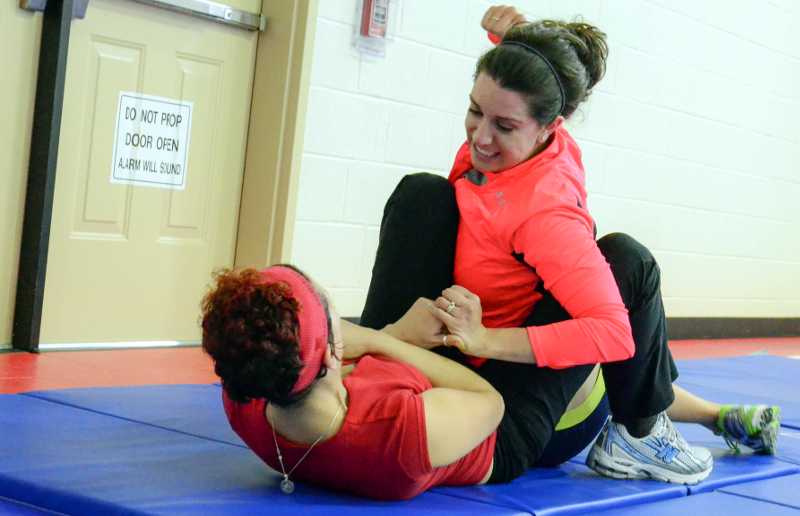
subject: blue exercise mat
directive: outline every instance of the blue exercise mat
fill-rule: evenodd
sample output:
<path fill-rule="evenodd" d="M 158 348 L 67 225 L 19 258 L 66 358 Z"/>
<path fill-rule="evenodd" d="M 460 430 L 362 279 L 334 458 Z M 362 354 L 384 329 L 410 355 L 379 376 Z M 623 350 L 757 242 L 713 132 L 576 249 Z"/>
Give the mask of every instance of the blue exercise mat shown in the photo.
<path fill-rule="evenodd" d="M 787 507 L 762 501 L 754 500 L 719 492 L 709 493 L 636 506 L 621 507 L 593 513 L 593 514 L 613 516 L 676 516 L 683 515 L 706 516 L 730 516 L 737 515 L 760 516 L 797 516 L 797 511 Z"/>
<path fill-rule="evenodd" d="M 43 509 L 30 505 L 17 502 L 6 498 L 0 497 L 0 516 L 38 516 L 60 514 L 55 512 Z"/>
<path fill-rule="evenodd" d="M 559 468 L 535 470 L 507 485 L 437 488 L 409 502 L 385 503 L 354 498 L 302 484 L 290 498 L 276 490 L 279 477 L 244 447 L 228 425 L 221 406 L 219 385 L 175 385 L 163 386 L 64 390 L 0 396 L 0 424 L 4 438 L 0 444 L 0 496 L 49 509 L 68 513 L 249 514 L 269 509 L 269 514 L 327 514 L 334 511 L 366 514 L 399 512 L 517 514 L 560 514 L 611 509 L 621 512 L 624 507 L 653 508 L 673 504 L 679 512 L 684 499 L 718 496 L 707 491 L 741 486 L 800 472 L 800 431 L 782 428 L 777 457 L 735 456 L 728 451 L 722 439 L 695 425 L 680 426 L 688 441 L 711 448 L 717 464 L 709 480 L 690 488 L 651 481 L 617 481 L 600 477 L 581 464 L 582 456 Z M 770 397 L 777 387 L 773 377 L 780 378 L 781 395 L 765 400 L 779 403 L 790 421 L 800 415 L 789 392 L 798 392 L 800 372 L 791 373 L 799 363 L 775 357 L 742 357 L 682 362 L 680 383 L 704 396 L 717 391 L 722 397 L 714 401 L 759 402 L 753 393 Z M 749 499 L 770 509 L 780 506 Z M 746 377 L 747 390 L 736 386 Z"/>
<path fill-rule="evenodd" d="M 51 401 L 65 406 L 82 408 L 98 414 L 108 414 L 196 436 L 205 436 L 218 440 L 241 443 L 230 429 L 221 406 L 219 386 L 210 385 L 170 385 L 164 386 L 87 389 L 74 389 L 28 393 L 25 396 Z M 624 486 L 621 493 L 611 493 L 619 488 L 620 483 L 597 477 L 597 481 L 611 489 L 596 491 L 597 485 L 589 485 L 577 500 L 577 504 L 589 503 L 590 507 L 612 504 L 618 499 L 634 503 L 638 500 L 652 500 L 665 490 L 679 496 L 685 495 L 685 489 L 653 482 L 648 488 Z M 567 475 L 562 469 L 534 471 L 525 477 L 528 483 L 537 482 L 545 477 L 563 477 Z M 540 498 L 540 502 L 554 506 L 571 503 L 571 495 L 564 498 L 563 489 L 550 497 Z M 499 506 L 512 507 L 528 510 L 526 506 L 499 502 Z M 504 486 L 473 488 L 479 490 L 496 490 Z M 464 488 L 448 489 L 447 494 L 464 490 Z M 497 501 L 476 500 L 496 504 Z M 609 500 L 601 497 L 614 494 Z"/>
<path fill-rule="evenodd" d="M 782 425 L 800 430 L 800 360 L 768 355 L 698 360 L 685 360 L 677 362 L 680 375 L 676 383 L 701 396 L 720 403 L 755 403 L 780 405 L 782 410 Z"/>
<path fill-rule="evenodd" d="M 110 414 L 193 435 L 209 437 L 234 443 L 241 443 L 230 430 L 219 401 L 220 387 L 208 385 L 171 385 L 163 386 L 124 388 L 78 389 L 29 393 L 27 395 L 104 414 Z M 617 494 L 609 498 L 598 498 L 595 484 L 589 484 L 583 494 L 577 493 L 566 498 L 559 494 L 551 498 L 537 497 L 538 509 L 556 508 L 574 501 L 577 507 L 589 502 L 589 506 L 617 503 Z M 715 471 L 723 485 L 739 481 L 740 477 L 749 478 L 753 474 L 752 463 L 742 463 Z M 631 492 L 620 495 L 622 502 L 638 503 L 655 493 L 659 495 L 665 484 L 654 483 L 643 492 L 638 487 Z M 762 478 L 793 471 L 792 467 L 780 463 L 777 470 L 773 464 L 759 471 Z M 541 480 L 542 475 L 570 476 L 560 469 L 528 474 L 528 482 Z M 602 492 L 608 494 L 618 489 L 619 482 L 598 477 L 596 481 L 604 483 L 612 489 Z M 525 510 L 531 510 L 531 505 L 518 506 Z M 569 482 L 569 478 L 562 478 L 562 482 Z M 588 469 L 582 472 L 592 475 Z M 474 489 L 483 490 L 488 488 L 482 487 Z M 622 491 L 629 490 L 627 485 Z"/>
<path fill-rule="evenodd" d="M 487 486 L 478 486 L 455 488 L 434 488 L 434 492 L 447 494 L 467 500 L 517 508 L 537 515 L 552 514 L 572 514 L 590 512 L 610 508 L 615 508 L 687 496 L 687 490 L 685 486 L 645 480 L 631 481 L 622 481 L 604 478 L 582 465 L 568 463 L 554 469 L 534 469 L 510 483 Z"/>
<path fill-rule="evenodd" d="M 780 431 L 779 436 L 776 457 L 781 460 L 795 464 L 800 466 L 800 431 L 793 428 L 782 427 Z"/>
<path fill-rule="evenodd" d="M 719 490 L 722 492 L 736 495 L 756 500 L 766 501 L 800 510 L 800 475 L 789 475 L 784 477 L 775 478 L 739 485 L 727 487 Z"/>
<path fill-rule="evenodd" d="M 426 493 L 409 502 L 389 503 L 369 501 L 299 484 L 294 496 L 283 495 L 277 487 L 279 478 L 247 449 L 28 396 L 0 395 L 0 427 L 4 430 L 0 444 L 0 497 L 68 514 L 259 514 L 268 509 L 270 515 L 322 515 L 338 511 L 349 514 L 467 513 L 482 512 L 495 515 L 515 515 L 521 512 L 500 507 L 492 507 L 434 493 Z M 159 394 L 168 395 L 168 387 Z"/>
<path fill-rule="evenodd" d="M 51 391 L 36 391 L 22 394 L 118 417 L 137 421 L 219 441 L 246 447 L 229 425 L 222 406 L 221 387 L 217 384 L 212 385 L 181 385 L 93 388 L 70 389 Z"/>

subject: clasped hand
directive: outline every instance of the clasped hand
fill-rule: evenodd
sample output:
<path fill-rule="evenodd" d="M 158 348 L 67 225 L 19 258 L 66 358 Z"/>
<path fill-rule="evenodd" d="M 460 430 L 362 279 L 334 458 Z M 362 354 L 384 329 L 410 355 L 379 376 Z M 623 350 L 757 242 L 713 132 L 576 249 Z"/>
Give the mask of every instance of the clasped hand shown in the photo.
<path fill-rule="evenodd" d="M 480 298 L 462 286 L 454 285 L 442 291 L 441 296 L 434 301 L 436 309 L 433 314 L 446 328 L 449 333 L 446 340 L 446 345 L 456 347 L 466 354 L 477 357 L 482 357 L 486 355 L 487 331 L 482 322 L 482 310 Z"/>
<path fill-rule="evenodd" d="M 426 298 L 419 298 L 412 306 L 396 323 L 389 325 L 383 330 L 399 339 L 427 349 L 443 345 L 456 347 L 466 354 L 473 356 L 483 356 L 485 351 L 486 329 L 482 323 L 482 309 L 479 297 L 463 287 L 455 285 L 444 290 L 441 296 L 434 301 Z"/>

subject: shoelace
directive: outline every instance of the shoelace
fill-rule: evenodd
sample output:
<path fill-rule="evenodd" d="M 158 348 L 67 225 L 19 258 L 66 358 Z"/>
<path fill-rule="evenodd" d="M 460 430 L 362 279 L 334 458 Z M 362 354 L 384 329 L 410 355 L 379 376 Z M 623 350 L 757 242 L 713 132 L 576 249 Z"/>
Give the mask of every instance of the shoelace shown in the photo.
<path fill-rule="evenodd" d="M 680 450 L 688 448 L 688 444 L 678 432 L 676 427 L 668 420 L 666 420 L 667 416 L 665 415 L 660 416 L 666 419 L 662 423 L 665 428 L 665 436 L 668 443 L 672 446 Z"/>

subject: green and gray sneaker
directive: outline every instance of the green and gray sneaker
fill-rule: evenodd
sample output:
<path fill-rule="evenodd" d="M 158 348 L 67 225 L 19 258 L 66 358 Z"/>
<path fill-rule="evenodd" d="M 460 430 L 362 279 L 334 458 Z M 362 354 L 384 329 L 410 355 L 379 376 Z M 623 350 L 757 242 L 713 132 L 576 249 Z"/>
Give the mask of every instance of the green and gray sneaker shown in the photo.
<path fill-rule="evenodd" d="M 740 453 L 740 445 L 744 445 L 757 453 L 775 455 L 778 434 L 780 427 L 780 410 L 779 406 L 755 405 L 722 405 L 717 422 L 717 434 L 722 435 L 729 447 Z"/>

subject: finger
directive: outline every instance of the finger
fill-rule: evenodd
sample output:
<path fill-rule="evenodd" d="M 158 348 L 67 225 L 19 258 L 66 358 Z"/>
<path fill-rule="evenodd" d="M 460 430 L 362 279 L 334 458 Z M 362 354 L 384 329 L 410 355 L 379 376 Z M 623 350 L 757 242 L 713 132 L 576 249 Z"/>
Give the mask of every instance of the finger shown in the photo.
<path fill-rule="evenodd" d="M 460 285 L 453 285 L 449 288 L 465 297 L 469 297 L 473 295 L 471 291 L 467 289 L 467 288 Z"/>
<path fill-rule="evenodd" d="M 500 6 L 501 8 L 495 14 L 493 20 L 497 29 L 498 29 L 504 33 L 513 26 L 515 20 L 519 13 L 513 6 Z"/>
<path fill-rule="evenodd" d="M 458 318 L 460 314 L 465 311 L 459 309 L 458 303 L 452 303 L 448 298 L 441 297 L 436 300 L 434 307 L 435 306 L 437 310 L 441 310 L 454 318 Z"/>
<path fill-rule="evenodd" d="M 462 306 L 467 303 L 468 299 L 461 291 L 453 287 L 449 287 L 442 291 L 442 296 L 447 299 L 457 304 Z"/>
<path fill-rule="evenodd" d="M 469 290 L 462 286 L 458 285 L 453 285 L 451 288 L 459 292 L 464 298 L 469 300 L 474 301 L 480 302 L 480 297 L 475 294 Z"/>
<path fill-rule="evenodd" d="M 441 297 L 446 302 L 440 302 L 436 304 L 437 307 L 442 309 L 449 314 L 455 317 L 464 320 L 469 319 L 472 314 L 481 307 L 462 296 L 452 295 L 449 297 Z"/>
<path fill-rule="evenodd" d="M 466 296 L 457 290 L 445 289 L 443 293 L 444 298 L 455 303 L 458 308 L 467 308 L 467 311 L 471 311 L 480 306 L 480 302 L 477 302 L 477 298 L 472 299 Z"/>
<path fill-rule="evenodd" d="M 447 347 L 453 347 L 458 349 L 461 351 L 466 353 L 466 347 L 462 339 L 456 335 L 448 335 L 447 340 Z"/>
<path fill-rule="evenodd" d="M 527 19 L 525 18 L 524 14 L 520 13 L 518 13 L 513 17 L 512 22 L 512 27 L 514 27 L 518 25 L 527 23 Z"/>
<path fill-rule="evenodd" d="M 457 318 L 447 312 L 446 309 L 441 308 L 435 304 L 431 307 L 431 313 L 440 321 L 446 326 L 450 327 L 449 326 L 457 322 Z"/>
<path fill-rule="evenodd" d="M 490 25 L 492 25 L 493 19 L 497 17 L 498 6 L 492 6 L 486 11 L 481 21 L 481 27 L 486 30 L 489 30 Z"/>

